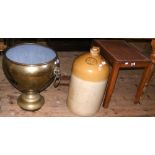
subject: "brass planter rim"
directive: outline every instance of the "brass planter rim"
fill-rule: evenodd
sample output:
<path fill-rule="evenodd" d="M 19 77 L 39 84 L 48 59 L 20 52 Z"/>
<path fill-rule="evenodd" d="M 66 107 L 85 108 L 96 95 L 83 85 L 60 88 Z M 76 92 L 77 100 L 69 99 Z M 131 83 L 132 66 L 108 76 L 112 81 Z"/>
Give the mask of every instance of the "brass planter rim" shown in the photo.
<path fill-rule="evenodd" d="M 4 52 L 4 58 L 9 61 L 17 65 L 28 66 L 39 66 L 48 64 L 52 62 L 57 59 L 57 52 L 53 50 L 53 49 L 48 46 L 37 43 L 19 43 L 21 44 L 16 44 L 16 45 L 9 48 Z M 49 61 L 44 63 L 32 64 L 26 64 L 17 62 L 10 59 L 6 56 L 6 54 L 8 50 L 9 49 L 13 48 L 17 46 L 24 45 L 25 44 L 37 45 L 51 49 L 55 52 L 56 56 L 55 58 Z"/>

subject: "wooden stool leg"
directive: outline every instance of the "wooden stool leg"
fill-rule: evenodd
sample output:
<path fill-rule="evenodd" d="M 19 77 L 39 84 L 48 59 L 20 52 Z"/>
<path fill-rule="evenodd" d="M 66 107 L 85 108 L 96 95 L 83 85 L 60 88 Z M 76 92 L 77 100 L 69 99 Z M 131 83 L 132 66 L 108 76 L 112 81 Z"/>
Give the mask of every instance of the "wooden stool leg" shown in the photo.
<path fill-rule="evenodd" d="M 114 89 L 117 78 L 119 71 L 119 64 L 114 64 L 112 68 L 111 74 L 108 80 L 107 88 L 106 89 L 105 98 L 103 103 L 103 107 L 106 108 L 108 108 L 111 97 Z"/>
<path fill-rule="evenodd" d="M 148 75 L 148 80 L 146 82 L 146 87 L 147 87 L 153 75 L 155 66 L 154 65 L 152 62 L 150 69 L 150 75 Z"/>
<path fill-rule="evenodd" d="M 146 67 L 142 76 L 139 86 L 138 86 L 134 102 L 135 104 L 140 103 L 140 98 L 143 92 L 145 87 L 149 85 L 148 84 L 151 79 L 153 72 L 154 65 L 152 63 L 147 66 L 149 67 Z"/>

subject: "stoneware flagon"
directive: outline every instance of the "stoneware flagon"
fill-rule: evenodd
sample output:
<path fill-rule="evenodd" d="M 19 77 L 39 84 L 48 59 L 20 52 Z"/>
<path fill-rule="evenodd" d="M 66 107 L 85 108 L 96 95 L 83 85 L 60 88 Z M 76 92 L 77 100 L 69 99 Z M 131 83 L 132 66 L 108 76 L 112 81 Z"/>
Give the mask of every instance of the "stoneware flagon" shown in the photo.
<path fill-rule="evenodd" d="M 99 109 L 102 102 L 109 73 L 109 66 L 105 60 L 100 54 L 100 48 L 95 46 L 90 49 L 90 52 L 87 52 L 81 55 L 74 60 L 72 68 L 71 80 L 70 83 L 68 96 L 67 100 L 67 104 L 70 110 L 74 113 L 81 116 L 91 116 L 95 114 Z"/>
<path fill-rule="evenodd" d="M 50 48 L 49 47 L 34 43 L 22 43 L 8 49 L 4 52 L 2 67 L 3 65 L 3 70 L 7 78 L 12 85 L 17 89 L 23 93 L 18 97 L 17 102 L 19 106 L 23 109 L 31 111 L 34 111 L 40 109 L 44 103 L 44 97 L 40 95 L 40 92 L 47 88 L 53 81 L 53 83 L 56 88 L 60 81 L 60 62 L 58 57 L 55 51 Z"/>

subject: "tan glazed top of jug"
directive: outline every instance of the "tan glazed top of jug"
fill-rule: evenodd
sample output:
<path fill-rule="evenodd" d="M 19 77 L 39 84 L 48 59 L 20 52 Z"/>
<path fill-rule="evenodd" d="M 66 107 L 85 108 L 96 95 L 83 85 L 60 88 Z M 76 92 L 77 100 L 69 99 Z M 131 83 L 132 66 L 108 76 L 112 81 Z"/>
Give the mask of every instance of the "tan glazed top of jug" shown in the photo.
<path fill-rule="evenodd" d="M 83 54 L 77 58 L 75 60 L 72 67 L 72 73 L 76 76 L 84 80 L 96 82 L 102 81 L 106 79 L 108 79 L 107 78 L 109 74 L 109 66 L 106 62 L 104 58 L 100 55 L 100 48 L 95 46 L 94 46 L 89 50 L 91 51 L 84 54 Z"/>

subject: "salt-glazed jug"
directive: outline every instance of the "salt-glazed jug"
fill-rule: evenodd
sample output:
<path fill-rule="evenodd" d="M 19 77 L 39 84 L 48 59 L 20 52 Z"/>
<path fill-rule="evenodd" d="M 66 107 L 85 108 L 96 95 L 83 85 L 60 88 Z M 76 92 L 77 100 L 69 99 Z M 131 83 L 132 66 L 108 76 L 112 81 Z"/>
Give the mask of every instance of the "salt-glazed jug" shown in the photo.
<path fill-rule="evenodd" d="M 100 48 L 95 46 L 93 46 L 90 50 L 90 52 L 85 53 L 76 58 L 73 63 L 72 67 L 72 71 L 70 83 L 68 96 L 67 101 L 67 105 L 72 112 L 80 116 L 91 116 L 95 114 L 99 109 L 102 103 L 103 97 L 105 90 L 109 73 L 109 66 L 106 62 L 104 58 L 100 55 Z"/>

